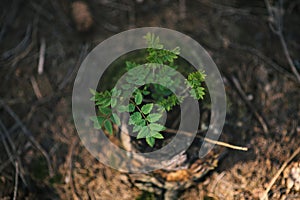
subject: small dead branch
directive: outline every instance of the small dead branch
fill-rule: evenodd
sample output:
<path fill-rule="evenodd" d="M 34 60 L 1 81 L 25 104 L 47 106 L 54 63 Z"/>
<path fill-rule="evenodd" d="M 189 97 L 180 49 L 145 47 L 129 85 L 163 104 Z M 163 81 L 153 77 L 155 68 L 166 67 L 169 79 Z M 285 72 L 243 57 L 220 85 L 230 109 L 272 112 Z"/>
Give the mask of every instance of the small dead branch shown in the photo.
<path fill-rule="evenodd" d="M 293 73 L 296 77 L 299 82 L 300 82 L 300 75 L 296 68 L 296 67 L 293 62 L 288 49 L 283 33 L 283 0 L 279 0 L 279 6 L 278 8 L 270 5 L 269 0 L 265 0 L 265 4 L 268 11 L 269 17 L 269 25 L 272 32 L 276 34 L 279 38 L 286 58 Z"/>
<path fill-rule="evenodd" d="M 15 162 L 15 170 L 16 168 L 15 177 L 15 183 L 13 196 L 13 200 L 16 200 L 17 198 L 18 184 L 19 171 L 18 162 Z"/>
<path fill-rule="evenodd" d="M 246 95 L 242 89 L 240 84 L 238 80 L 233 76 L 232 75 L 231 79 L 233 83 L 241 97 L 245 102 L 248 107 L 249 107 L 251 111 L 255 116 L 261 125 L 263 129 L 264 133 L 268 133 L 269 132 L 267 124 L 264 118 L 260 115 L 256 109 L 249 101 Z"/>
<path fill-rule="evenodd" d="M 17 46 L 12 49 L 9 50 L 5 52 L 1 55 L 1 59 L 5 60 L 8 59 L 12 58 L 14 55 L 18 54 L 26 49 L 26 48 L 30 43 L 32 32 L 32 26 L 30 25 L 28 25 L 26 31 L 24 38 L 21 41 Z"/>
<path fill-rule="evenodd" d="M 243 147 L 234 145 L 219 141 L 214 140 L 200 136 L 196 136 L 198 137 L 209 143 L 225 147 L 237 150 L 246 151 L 248 151 L 248 148 L 247 147 Z M 187 136 L 191 136 L 192 134 L 192 133 L 185 131 L 180 131 L 173 129 L 167 129 L 163 131 L 166 131 L 164 132 L 171 133 L 179 133 L 187 135 Z"/>
<path fill-rule="evenodd" d="M 209 6 L 218 10 L 225 13 L 225 12 L 230 14 L 245 15 L 251 15 L 251 14 L 250 10 L 242 9 L 229 6 L 224 5 L 217 3 L 213 2 L 215 1 L 205 0 L 197 0 L 200 1 L 202 3 L 204 3 Z"/>
<path fill-rule="evenodd" d="M 24 184 L 27 185 L 27 183 L 25 179 L 23 173 L 24 175 L 24 170 L 22 166 L 23 166 L 16 147 L 11 138 L 9 133 L 8 132 L 7 128 L 6 128 L 1 120 L 0 121 L 0 126 L 1 134 L 4 133 L 4 137 L 3 134 L 1 139 L 3 143 L 6 148 L 6 150 L 8 154 L 12 164 L 15 164 L 15 162 L 18 162 L 18 166 L 20 169 L 20 176 Z M 13 153 L 11 154 L 9 149 L 11 148 Z M 5 139 L 7 139 L 8 143 L 6 143 Z M 17 161 L 13 162 L 13 160 L 14 159 Z M 10 144 L 10 148 L 8 147 Z M 16 165 L 15 167 L 17 167 Z"/>
<path fill-rule="evenodd" d="M 51 163 L 50 159 L 47 153 L 44 149 L 35 139 L 32 134 L 21 121 L 14 111 L 8 106 L 0 99 L 0 105 L 3 107 L 5 111 L 11 115 L 11 116 L 15 121 L 21 129 L 23 133 L 27 136 L 29 140 L 42 154 L 46 160 L 48 166 L 49 174 L 50 177 L 53 177 L 54 173 Z"/>
<path fill-rule="evenodd" d="M 42 98 L 42 95 L 36 80 L 35 80 L 34 76 L 31 76 L 30 79 L 33 89 L 34 92 L 37 98 L 40 99 Z"/>
<path fill-rule="evenodd" d="M 290 157 L 283 163 L 281 167 L 277 172 L 268 185 L 268 186 L 260 198 L 260 200 L 264 200 L 268 199 L 268 194 L 270 190 L 280 175 L 291 161 L 300 153 L 300 147 L 298 147 Z"/>
<path fill-rule="evenodd" d="M 41 43 L 39 55 L 38 69 L 38 73 L 40 76 L 43 72 L 44 67 L 45 53 L 46 47 L 46 43 L 44 38 L 42 38 L 41 41 Z"/>

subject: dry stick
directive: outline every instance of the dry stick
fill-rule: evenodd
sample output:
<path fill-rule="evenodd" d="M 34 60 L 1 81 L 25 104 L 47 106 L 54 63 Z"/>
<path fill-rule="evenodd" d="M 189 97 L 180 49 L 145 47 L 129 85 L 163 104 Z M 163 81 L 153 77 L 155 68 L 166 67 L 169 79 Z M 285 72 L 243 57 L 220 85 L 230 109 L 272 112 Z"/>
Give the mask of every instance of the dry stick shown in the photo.
<path fill-rule="evenodd" d="M 46 160 L 48 166 L 49 174 L 50 177 L 53 177 L 54 173 L 51 163 L 50 159 L 47 153 L 43 148 L 35 139 L 32 135 L 32 134 L 24 125 L 19 118 L 12 110 L 9 106 L 7 106 L 0 98 L 0 105 L 2 105 L 5 110 L 10 114 L 19 125 L 21 128 L 23 132 L 29 139 L 32 144 L 42 153 Z"/>
<path fill-rule="evenodd" d="M 255 108 L 249 101 L 247 98 L 246 94 L 245 94 L 240 85 L 238 80 L 233 76 L 231 78 L 237 90 L 242 98 L 245 102 L 248 107 L 249 107 L 251 111 L 255 116 L 261 125 L 263 129 L 264 133 L 268 133 L 269 132 L 267 124 L 264 119 L 258 112 Z"/>
<path fill-rule="evenodd" d="M 45 57 L 46 43 L 44 38 L 42 38 L 41 41 L 41 43 L 39 55 L 38 71 L 39 76 L 40 75 L 43 73 L 44 65 Z"/>
<path fill-rule="evenodd" d="M 11 153 L 7 143 L 6 142 L 4 136 L 3 137 L 2 132 L 0 132 L 1 140 L 4 146 L 5 150 L 8 155 L 10 163 L 15 166 L 16 170 L 20 170 L 16 168 L 20 168 L 18 167 L 20 166 L 16 165 L 16 161 L 14 161 L 13 157 L 14 157 Z M 27 183 L 23 175 L 21 173 L 20 176 L 24 184 L 27 186 Z M 0 166 L 3 167 L 5 166 Z"/>
<path fill-rule="evenodd" d="M 37 83 L 37 82 L 33 76 L 31 76 L 30 79 L 34 92 L 37 98 L 40 99 L 42 98 L 42 95 Z"/>
<path fill-rule="evenodd" d="M 25 35 L 21 42 L 15 47 L 5 52 L 1 55 L 1 59 L 7 59 L 12 58 L 12 56 L 19 53 L 20 52 L 21 52 L 26 49 L 26 48 L 29 44 L 31 37 L 32 30 L 32 26 L 30 25 L 28 25 L 26 31 Z"/>
<path fill-rule="evenodd" d="M 8 144 L 6 145 L 10 144 L 11 148 L 13 152 L 13 155 L 11 156 L 15 157 L 16 162 L 20 163 L 19 165 L 21 173 L 20 172 L 20 176 L 24 184 L 27 185 L 27 183 L 23 175 L 24 171 L 22 164 L 22 162 L 19 156 L 19 154 L 14 143 L 13 142 L 9 134 L 7 129 L 4 125 L 2 121 L 0 119 L 0 126 L 5 135 L 1 139 L 6 139 L 8 140 Z M 15 167 L 17 167 L 16 165 Z"/>
<path fill-rule="evenodd" d="M 3 144 L 5 150 L 9 158 L 10 162 L 14 165 L 14 162 L 13 157 L 14 157 L 11 153 L 8 145 L 2 133 L 2 130 L 0 133 L 1 141 Z"/>
<path fill-rule="evenodd" d="M 278 10 L 276 11 L 272 8 L 268 0 L 265 0 L 265 4 L 267 8 L 269 15 L 273 21 L 273 24 L 269 23 L 270 29 L 279 37 L 281 45 L 282 45 L 284 53 L 286 57 L 290 67 L 292 71 L 296 77 L 299 82 L 300 82 L 300 75 L 295 66 L 290 55 L 285 39 L 283 35 L 282 24 L 282 15 L 281 13 L 283 8 L 282 7 L 282 2 L 280 2 L 279 11 Z M 274 24 L 276 27 L 275 29 L 273 26 Z"/>
<path fill-rule="evenodd" d="M 13 196 L 13 200 L 16 200 L 17 196 L 18 184 L 18 179 L 19 173 L 18 162 L 15 162 L 16 169 L 15 176 L 15 183 Z"/>
<path fill-rule="evenodd" d="M 300 147 L 298 147 L 290 157 L 283 163 L 281 167 L 277 172 L 268 185 L 268 186 L 260 198 L 260 200 L 264 200 L 267 199 L 268 195 L 269 192 L 272 187 L 280 175 L 287 166 L 300 152 Z"/>
<path fill-rule="evenodd" d="M 282 32 L 281 31 L 278 35 L 280 39 L 280 41 L 283 47 L 284 52 L 289 64 L 292 71 L 296 77 L 299 82 L 300 82 L 300 75 L 297 70 L 291 58 L 290 54 L 288 50 L 287 45 L 286 43 Z"/>
<path fill-rule="evenodd" d="M 207 0 L 203 1 L 204 0 L 197 0 L 200 1 L 202 3 L 204 3 L 209 6 L 213 8 L 217 9 L 223 12 L 226 12 L 236 14 L 234 13 L 241 15 L 251 15 L 250 10 L 236 8 L 234 7 L 224 5 L 216 3 L 212 2 L 214 1 Z"/>
<path fill-rule="evenodd" d="M 211 144 L 215 144 L 217 145 L 222 146 L 233 149 L 238 150 L 244 151 L 248 151 L 248 148 L 247 147 L 243 147 L 234 145 L 219 141 L 214 140 L 204 137 L 200 136 L 196 136 L 199 137 L 205 141 L 211 143 Z M 167 129 L 163 131 L 166 131 L 164 132 L 171 133 L 181 133 L 186 135 L 191 137 L 192 133 L 185 131 L 178 130 L 172 129 Z"/>

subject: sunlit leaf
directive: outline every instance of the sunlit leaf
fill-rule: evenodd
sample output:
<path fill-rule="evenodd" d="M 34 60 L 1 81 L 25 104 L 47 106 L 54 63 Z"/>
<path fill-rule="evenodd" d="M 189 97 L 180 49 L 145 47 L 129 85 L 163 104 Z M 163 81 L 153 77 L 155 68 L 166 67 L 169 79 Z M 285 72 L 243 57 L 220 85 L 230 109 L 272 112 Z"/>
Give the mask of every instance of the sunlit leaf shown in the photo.
<path fill-rule="evenodd" d="M 111 122 L 108 120 L 107 119 L 104 123 L 104 127 L 109 133 L 111 136 L 113 134 L 113 130 Z"/>
<path fill-rule="evenodd" d="M 144 105 L 143 105 L 141 109 L 141 110 L 143 113 L 144 114 L 149 114 L 151 111 L 153 107 L 153 103 L 148 104 Z"/>
<path fill-rule="evenodd" d="M 146 141 L 149 145 L 149 146 L 153 147 L 155 143 L 155 138 L 153 137 L 146 137 Z"/>
<path fill-rule="evenodd" d="M 138 105 L 140 105 L 142 102 L 143 97 L 140 91 L 139 90 L 135 96 L 135 103 Z"/>

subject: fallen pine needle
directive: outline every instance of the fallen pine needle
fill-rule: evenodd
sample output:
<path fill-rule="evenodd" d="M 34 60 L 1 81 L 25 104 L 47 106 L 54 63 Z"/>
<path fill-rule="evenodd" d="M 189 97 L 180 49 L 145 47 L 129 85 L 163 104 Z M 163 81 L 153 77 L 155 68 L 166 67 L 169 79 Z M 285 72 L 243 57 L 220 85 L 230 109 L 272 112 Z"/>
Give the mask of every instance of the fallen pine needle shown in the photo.
<path fill-rule="evenodd" d="M 264 200 L 268 199 L 268 194 L 270 190 L 280 175 L 287 166 L 300 152 L 300 147 L 298 148 L 297 148 L 291 156 L 283 163 L 281 167 L 272 179 L 268 185 L 268 186 L 260 198 L 260 200 Z"/>

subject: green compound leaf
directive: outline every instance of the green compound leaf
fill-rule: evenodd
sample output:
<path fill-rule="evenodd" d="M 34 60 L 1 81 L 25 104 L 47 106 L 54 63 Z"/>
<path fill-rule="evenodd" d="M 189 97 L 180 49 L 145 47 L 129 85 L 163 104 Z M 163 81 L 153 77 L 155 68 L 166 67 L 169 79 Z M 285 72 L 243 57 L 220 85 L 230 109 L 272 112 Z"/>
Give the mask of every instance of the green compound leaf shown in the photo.
<path fill-rule="evenodd" d="M 125 84 L 121 85 L 121 88 L 125 90 L 127 90 L 131 88 L 132 86 L 129 84 Z"/>
<path fill-rule="evenodd" d="M 150 66 L 142 69 L 135 68 L 141 64 L 130 61 L 126 61 L 126 69 L 128 72 L 127 83 L 122 85 L 121 84 L 122 91 L 115 88 L 101 92 L 91 89 L 89 90 L 93 96 L 91 99 L 95 104 L 99 110 L 101 115 L 97 117 L 97 116 L 90 118 L 93 122 L 94 127 L 98 129 L 102 128 L 106 130 L 109 134 L 113 134 L 113 124 L 121 125 L 120 119 L 116 113 L 112 113 L 111 108 L 116 108 L 120 113 L 125 112 L 131 113 L 129 121 L 129 124 L 133 125 L 133 132 L 137 133 L 137 139 L 145 138 L 148 145 L 154 147 L 156 139 L 164 139 L 163 135 L 160 132 L 166 129 L 159 121 L 163 116 L 160 111 L 153 113 L 153 104 L 149 103 L 145 105 L 142 104 L 145 96 L 153 99 L 157 104 L 161 105 L 161 109 L 169 111 L 175 106 L 180 104 L 184 100 L 185 96 L 177 96 L 172 93 L 170 88 L 176 88 L 185 84 L 173 77 L 177 74 L 177 70 L 159 70 L 159 74 L 155 73 L 162 67 L 157 66 L 157 64 L 167 65 L 174 69 L 178 68 L 174 61 L 180 56 L 180 48 L 178 47 L 168 50 L 163 48 L 159 38 L 154 33 L 148 33 L 145 37 L 148 46 L 146 51 L 148 55 L 147 55 L 139 61 L 144 62 Z M 185 83 L 188 86 L 191 96 L 198 100 L 203 98 L 205 94 L 205 89 L 203 86 L 206 74 L 202 71 L 198 71 L 189 74 Z M 134 102 L 122 105 L 123 100 L 122 96 L 120 99 L 120 94 L 133 98 Z M 152 82 L 156 79 L 165 86 L 144 84 L 148 82 Z M 130 88 L 143 85 L 143 89 L 138 89 L 132 94 Z M 152 63 L 157 63 L 151 68 Z M 151 73 L 157 74 L 154 77 Z"/>
<path fill-rule="evenodd" d="M 94 95 L 96 94 L 96 90 L 89 88 L 91 94 Z"/>
<path fill-rule="evenodd" d="M 163 135 L 161 133 L 157 132 L 152 132 L 150 133 L 151 137 L 153 137 L 157 139 L 164 139 Z"/>
<path fill-rule="evenodd" d="M 145 126 L 146 125 L 146 121 L 144 119 L 140 119 L 138 120 L 133 124 L 140 126 Z"/>
<path fill-rule="evenodd" d="M 137 64 L 133 62 L 127 61 L 126 61 L 125 65 L 126 63 L 126 69 L 128 72 L 131 68 L 132 69 L 137 66 Z"/>
<path fill-rule="evenodd" d="M 149 104 L 143 105 L 141 109 L 142 113 L 145 114 L 149 114 L 151 111 L 153 107 L 153 103 L 151 103 Z"/>
<path fill-rule="evenodd" d="M 173 53 L 177 55 L 181 54 L 180 53 L 180 47 L 177 47 L 172 50 L 170 51 Z"/>
<path fill-rule="evenodd" d="M 151 92 L 147 90 L 143 90 L 142 93 L 144 95 L 149 95 L 150 93 Z"/>
<path fill-rule="evenodd" d="M 111 101 L 111 107 L 114 108 L 117 104 L 117 99 L 116 98 L 112 98 Z"/>
<path fill-rule="evenodd" d="M 135 107 L 131 102 L 128 106 L 128 110 L 129 112 L 133 112 L 135 109 Z"/>
<path fill-rule="evenodd" d="M 94 100 L 97 102 L 94 104 L 99 105 L 102 107 L 108 107 L 111 103 L 111 99 L 109 98 L 99 98 Z"/>
<path fill-rule="evenodd" d="M 111 136 L 113 134 L 113 130 L 112 126 L 111 121 L 107 120 L 104 122 L 104 127 L 109 133 Z"/>
<path fill-rule="evenodd" d="M 110 108 L 103 107 L 99 107 L 99 111 L 103 114 L 106 115 L 110 115 L 112 111 L 111 110 Z"/>
<path fill-rule="evenodd" d="M 147 42 L 147 46 L 150 48 L 161 49 L 164 47 L 162 46 L 164 45 L 160 44 L 160 41 L 158 35 L 156 38 L 155 34 L 151 33 L 147 33 L 146 36 L 143 37 L 145 38 Z"/>
<path fill-rule="evenodd" d="M 146 119 L 150 122 L 153 123 L 153 122 L 157 122 L 162 116 L 162 114 L 156 113 L 152 113 L 148 115 Z"/>
<path fill-rule="evenodd" d="M 205 88 L 201 87 L 196 87 L 198 88 L 192 89 L 191 88 L 190 93 L 193 98 L 197 100 L 203 99 L 205 94 Z"/>
<path fill-rule="evenodd" d="M 138 105 L 140 105 L 142 102 L 143 97 L 140 91 L 139 90 L 135 96 L 135 103 Z"/>
<path fill-rule="evenodd" d="M 163 125 L 155 123 L 151 123 L 149 126 L 150 130 L 152 131 L 156 131 L 157 132 L 162 131 L 166 129 Z"/>
<path fill-rule="evenodd" d="M 139 79 L 134 82 L 135 84 L 141 86 L 139 85 L 144 85 L 145 83 L 144 79 Z"/>
<path fill-rule="evenodd" d="M 155 143 L 155 138 L 153 137 L 146 137 L 146 141 L 149 145 L 149 146 L 153 147 Z"/>
<path fill-rule="evenodd" d="M 119 116 L 115 113 L 114 112 L 111 116 L 111 119 L 113 123 L 119 126 L 121 125 L 121 122 Z"/>
<path fill-rule="evenodd" d="M 149 134 L 150 131 L 148 127 L 147 126 L 143 126 L 145 127 L 142 127 L 137 136 L 137 139 L 146 138 Z"/>
<path fill-rule="evenodd" d="M 136 113 L 133 113 L 130 117 L 130 118 L 136 125 L 142 118 L 142 117 L 140 113 L 138 112 L 134 112 Z"/>
<path fill-rule="evenodd" d="M 132 131 L 135 132 L 141 131 L 140 130 L 144 127 L 142 126 L 136 125 L 134 126 Z"/>
<path fill-rule="evenodd" d="M 94 128 L 97 129 L 101 129 L 102 126 L 105 119 L 104 117 L 98 116 L 92 116 L 94 117 L 90 117 L 90 120 L 94 121 L 93 122 Z"/>
<path fill-rule="evenodd" d="M 128 112 L 128 106 L 123 105 L 119 105 L 118 107 L 117 105 L 117 111 L 120 112 Z"/>

